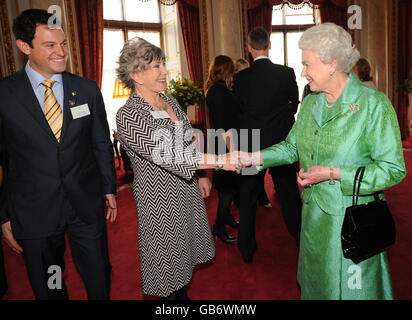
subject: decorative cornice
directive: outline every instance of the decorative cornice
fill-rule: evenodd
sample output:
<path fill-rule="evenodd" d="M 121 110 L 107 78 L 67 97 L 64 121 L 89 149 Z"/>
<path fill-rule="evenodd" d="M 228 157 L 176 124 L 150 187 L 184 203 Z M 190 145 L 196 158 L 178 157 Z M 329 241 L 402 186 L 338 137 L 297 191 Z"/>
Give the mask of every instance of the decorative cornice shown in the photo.
<path fill-rule="evenodd" d="M 173 5 L 178 1 L 176 0 L 159 0 L 159 1 L 162 5 L 169 6 Z M 142 2 L 147 2 L 151 0 L 138 0 Z"/>

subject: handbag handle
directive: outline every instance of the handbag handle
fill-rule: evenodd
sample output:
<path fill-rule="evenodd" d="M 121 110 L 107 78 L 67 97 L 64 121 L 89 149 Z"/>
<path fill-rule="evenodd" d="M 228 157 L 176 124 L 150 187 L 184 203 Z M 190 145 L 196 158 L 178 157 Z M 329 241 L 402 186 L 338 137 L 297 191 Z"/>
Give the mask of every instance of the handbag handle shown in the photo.
<path fill-rule="evenodd" d="M 360 188 L 361 182 L 362 181 L 365 169 L 365 167 L 359 167 L 356 172 L 354 180 L 353 190 L 353 194 L 352 205 L 355 206 L 357 205 L 358 201 Z M 356 189 L 357 186 L 357 191 Z M 356 196 L 356 201 L 355 199 Z M 356 194 L 355 192 L 356 190 Z"/>
<path fill-rule="evenodd" d="M 356 172 L 354 180 L 353 193 L 353 198 L 352 205 L 355 206 L 357 205 L 359 196 L 360 187 L 363 177 L 365 171 L 365 167 L 359 167 Z M 379 196 L 378 196 L 380 192 L 376 192 L 372 194 L 377 202 L 378 201 L 380 200 Z M 356 189 L 356 193 L 355 195 L 355 191 Z M 356 196 L 356 201 L 355 199 Z M 356 188 L 357 186 L 357 190 Z"/>

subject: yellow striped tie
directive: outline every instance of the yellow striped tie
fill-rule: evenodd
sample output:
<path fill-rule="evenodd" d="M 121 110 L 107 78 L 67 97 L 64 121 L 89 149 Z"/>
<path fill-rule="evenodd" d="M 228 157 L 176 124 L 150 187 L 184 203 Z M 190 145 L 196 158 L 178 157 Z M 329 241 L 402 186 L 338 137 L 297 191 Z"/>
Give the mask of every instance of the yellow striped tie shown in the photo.
<path fill-rule="evenodd" d="M 46 87 L 44 98 L 44 110 L 46 118 L 58 142 L 60 142 L 61 132 L 63 120 L 63 116 L 62 109 L 57 100 L 52 90 L 52 88 L 55 82 L 54 80 L 46 80 L 40 83 Z"/>

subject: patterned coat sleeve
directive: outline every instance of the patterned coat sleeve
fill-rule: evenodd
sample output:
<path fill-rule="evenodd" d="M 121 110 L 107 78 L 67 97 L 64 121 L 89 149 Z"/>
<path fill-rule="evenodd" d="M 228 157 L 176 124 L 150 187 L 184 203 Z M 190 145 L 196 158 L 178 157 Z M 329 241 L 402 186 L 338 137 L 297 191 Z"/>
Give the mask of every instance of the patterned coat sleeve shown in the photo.
<path fill-rule="evenodd" d="M 173 133 L 156 127 L 154 123 L 149 122 L 147 118 L 138 110 L 125 106 L 120 108 L 117 114 L 116 119 L 117 128 L 120 142 L 132 157 L 141 157 L 182 178 L 188 181 L 192 179 L 202 157 L 202 154 L 198 150 L 194 142 L 190 143 L 187 147 L 183 140 L 184 136 L 178 137 Z"/>

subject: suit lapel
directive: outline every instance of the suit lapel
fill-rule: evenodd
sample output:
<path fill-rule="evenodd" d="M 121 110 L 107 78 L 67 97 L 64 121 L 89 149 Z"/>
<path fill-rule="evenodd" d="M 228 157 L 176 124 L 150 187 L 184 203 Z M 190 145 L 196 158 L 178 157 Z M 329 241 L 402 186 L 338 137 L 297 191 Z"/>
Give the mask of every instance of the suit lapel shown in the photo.
<path fill-rule="evenodd" d="M 60 143 L 63 143 L 65 140 L 65 136 L 69 127 L 69 126 L 72 121 L 72 117 L 71 113 L 70 108 L 77 105 L 77 96 L 79 91 L 77 87 L 76 87 L 71 79 L 70 75 L 66 72 L 62 73 L 63 78 L 64 96 L 63 118 L 63 122 L 61 139 Z"/>
<path fill-rule="evenodd" d="M 14 96 L 15 96 L 17 101 L 22 105 L 35 120 L 40 126 L 55 143 L 58 143 L 45 117 L 44 113 L 43 108 L 40 104 L 34 92 L 29 79 L 24 69 L 24 68 L 16 72 L 15 84 L 11 87 L 15 92 Z"/>

